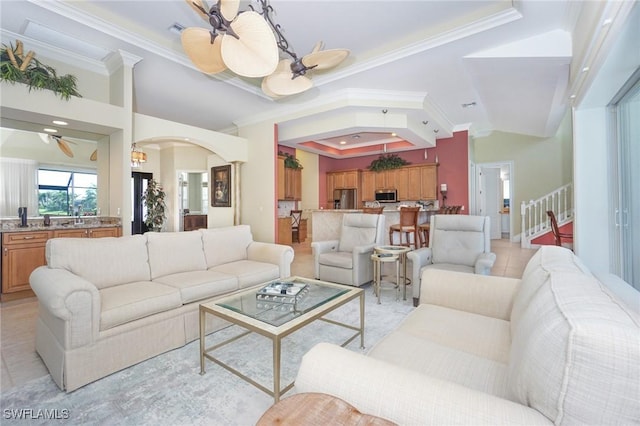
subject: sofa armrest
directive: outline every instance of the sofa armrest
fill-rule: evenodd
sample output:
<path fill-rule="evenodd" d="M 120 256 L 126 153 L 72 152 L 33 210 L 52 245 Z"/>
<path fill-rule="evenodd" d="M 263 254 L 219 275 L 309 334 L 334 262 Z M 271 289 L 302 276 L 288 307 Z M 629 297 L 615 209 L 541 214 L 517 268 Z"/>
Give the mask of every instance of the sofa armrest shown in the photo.
<path fill-rule="evenodd" d="M 432 263 L 432 249 L 427 247 L 411 251 L 407 253 L 407 261 L 410 261 L 411 265 L 409 272 L 412 285 L 413 298 L 416 300 L 420 297 L 420 281 L 421 277 L 420 270 L 425 266 Z"/>
<path fill-rule="evenodd" d="M 47 324 L 65 349 L 77 348 L 91 343 L 98 338 L 100 322 L 101 304 L 99 291 L 92 283 L 64 269 L 50 268 L 46 266 L 42 266 L 35 269 L 30 276 L 30 284 L 37 297 L 40 308 L 45 310 L 54 319 L 58 319 L 65 326 L 61 327 L 53 327 L 52 324 Z"/>
<path fill-rule="evenodd" d="M 247 255 L 249 260 L 263 262 L 278 265 L 280 273 L 280 278 L 285 278 L 291 275 L 290 269 L 294 256 L 294 251 L 291 246 L 279 244 L 259 242 L 255 242 L 250 243 L 247 250 Z"/>
<path fill-rule="evenodd" d="M 496 259 L 496 253 L 481 253 L 476 260 L 475 265 L 475 273 L 482 275 L 490 275 L 490 271 L 494 264 Z"/>
<path fill-rule="evenodd" d="M 428 268 L 422 272 L 420 303 L 431 304 L 492 317 L 509 321 L 513 305 L 513 300 L 520 286 L 521 279 L 503 277 L 489 276 L 431 268 Z"/>
<path fill-rule="evenodd" d="M 296 392 L 317 392 L 329 394 L 341 399 L 352 405 L 362 413 L 373 415 L 401 424 L 412 425 L 472 424 L 476 425 L 515 424 L 552 424 L 549 420 L 537 411 L 526 406 L 474 390 L 452 382 L 438 379 L 351 351 L 332 344 L 320 343 L 304 355 L 295 383 Z"/>
<path fill-rule="evenodd" d="M 339 244 L 339 240 L 328 240 L 326 241 L 322 241 L 312 242 L 311 245 L 312 252 L 314 263 L 314 278 L 319 279 L 319 257 L 321 254 L 333 251 L 337 251 Z"/>

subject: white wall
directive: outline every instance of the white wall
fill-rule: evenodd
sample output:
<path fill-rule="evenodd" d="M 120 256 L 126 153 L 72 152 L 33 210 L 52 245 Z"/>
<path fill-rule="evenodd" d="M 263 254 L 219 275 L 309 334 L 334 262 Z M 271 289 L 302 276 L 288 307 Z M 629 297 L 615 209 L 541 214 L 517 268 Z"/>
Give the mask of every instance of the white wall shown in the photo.
<path fill-rule="evenodd" d="M 574 109 L 574 172 L 576 216 L 574 227 L 574 249 L 590 269 L 595 272 L 611 272 L 612 268 L 609 256 L 611 236 L 609 224 L 615 222 L 607 206 L 611 181 L 617 178 L 609 168 L 608 153 L 609 140 L 611 134 L 608 128 L 608 115 L 607 106 L 627 80 L 640 65 L 640 8 L 637 3 L 614 36 L 610 46 L 604 49 L 606 56 L 588 88 L 584 93 L 579 94 L 580 102 Z M 636 181 L 634 190 L 640 190 L 639 185 Z"/>

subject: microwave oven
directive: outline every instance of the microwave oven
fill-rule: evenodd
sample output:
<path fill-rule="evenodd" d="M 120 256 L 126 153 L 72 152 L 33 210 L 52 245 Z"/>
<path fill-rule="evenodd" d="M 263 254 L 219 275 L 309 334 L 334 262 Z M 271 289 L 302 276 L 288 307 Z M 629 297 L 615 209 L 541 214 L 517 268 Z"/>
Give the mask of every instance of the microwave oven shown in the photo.
<path fill-rule="evenodd" d="M 384 190 L 376 190 L 375 193 L 375 200 L 381 203 L 393 203 L 397 202 L 397 190 L 393 189 L 386 189 Z"/>

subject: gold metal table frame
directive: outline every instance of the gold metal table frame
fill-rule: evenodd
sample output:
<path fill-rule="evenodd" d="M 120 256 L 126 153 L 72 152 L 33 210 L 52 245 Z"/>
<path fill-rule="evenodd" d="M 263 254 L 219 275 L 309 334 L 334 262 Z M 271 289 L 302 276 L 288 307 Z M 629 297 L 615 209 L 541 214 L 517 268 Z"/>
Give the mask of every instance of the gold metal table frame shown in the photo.
<path fill-rule="evenodd" d="M 274 398 L 274 402 L 278 402 L 281 396 L 294 387 L 294 381 L 282 388 L 280 384 L 281 362 L 281 347 L 282 339 L 316 320 L 319 320 L 357 331 L 342 344 L 343 348 L 360 335 L 360 347 L 364 349 L 364 291 L 359 288 L 304 278 L 292 277 L 281 281 L 299 281 L 348 290 L 346 292 L 315 307 L 303 314 L 290 320 L 279 326 L 275 326 L 234 310 L 220 305 L 226 301 L 233 300 L 254 293 L 268 283 L 251 288 L 239 293 L 199 305 L 200 357 L 201 375 L 205 374 L 205 358 L 210 360 L 256 387 Z M 269 389 L 212 355 L 210 353 L 251 333 L 257 333 L 272 340 L 273 350 L 273 389 Z M 205 346 L 206 328 L 206 314 L 213 315 L 246 329 L 243 333 L 209 347 Z M 359 297 L 360 299 L 360 323 L 358 327 L 326 318 L 323 316 Z"/>

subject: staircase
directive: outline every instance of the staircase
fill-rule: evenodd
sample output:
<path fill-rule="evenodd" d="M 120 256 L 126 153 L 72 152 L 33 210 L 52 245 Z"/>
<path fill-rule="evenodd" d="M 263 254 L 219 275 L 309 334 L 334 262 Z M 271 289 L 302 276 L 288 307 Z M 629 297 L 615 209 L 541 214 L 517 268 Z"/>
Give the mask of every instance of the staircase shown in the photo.
<path fill-rule="evenodd" d="M 572 221 L 574 213 L 573 204 L 573 192 L 572 183 L 569 183 L 535 200 L 530 200 L 528 203 L 522 202 L 521 207 L 521 248 L 532 248 L 531 241 L 536 238 L 546 233 L 551 232 L 551 224 L 545 211 L 553 210 L 560 227 Z"/>

